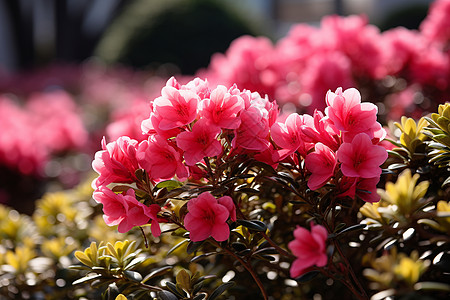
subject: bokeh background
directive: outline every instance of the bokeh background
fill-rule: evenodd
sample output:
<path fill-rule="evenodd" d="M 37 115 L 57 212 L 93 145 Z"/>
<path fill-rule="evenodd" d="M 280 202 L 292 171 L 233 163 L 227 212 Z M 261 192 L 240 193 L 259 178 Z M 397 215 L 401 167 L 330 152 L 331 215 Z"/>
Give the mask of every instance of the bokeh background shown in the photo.
<path fill-rule="evenodd" d="M 207 77 L 211 82 L 229 85 L 237 83 L 239 87 L 257 91 L 278 101 L 284 112 L 309 112 L 324 108 L 324 95 L 329 88 L 357 86 L 365 98 L 378 104 L 381 123 L 386 124 L 387 118 L 398 119 L 403 115 L 418 116 L 433 108 L 431 97 L 440 98 L 447 90 L 447 65 L 434 71 L 447 58 L 438 47 L 431 52 L 409 36 L 398 38 L 402 55 L 396 53 L 397 34 L 391 34 L 392 38 L 384 38 L 384 34 L 397 27 L 407 28 L 406 35 L 422 38 L 416 30 L 427 15 L 431 1 L 419 0 L 195 0 L 16 0 L 0 0 L 0 129 L 0 202 L 13 206 L 21 212 L 32 214 L 35 200 L 50 189 L 69 188 L 81 183 L 91 171 L 91 162 L 103 136 L 111 141 L 124 134 L 141 141 L 140 122 L 150 114 L 149 101 L 157 97 L 165 81 L 174 74 L 182 82 L 196 76 Z M 378 63 L 383 58 L 383 66 L 400 65 L 395 71 L 374 72 L 373 62 Z M 394 64 L 389 60 L 411 56 L 418 57 L 411 68 L 409 58 Z M 323 16 L 339 15 L 338 19 L 323 21 Z M 434 70 L 423 75 L 421 70 L 424 65 Z M 420 75 L 408 79 L 403 73 Z M 446 84 L 435 88 L 440 81 Z"/>
<path fill-rule="evenodd" d="M 427 13 L 431 0 L 228 0 L 215 1 L 211 0 L 170 0 L 166 1 L 150 0 L 107 0 L 19 0 L 15 1 L 1 0 L 0 7 L 0 64 L 2 72 L 11 73 L 45 66 L 49 64 L 66 62 L 79 63 L 94 56 L 108 63 L 121 63 L 138 68 L 153 68 L 158 65 L 171 63 L 175 65 L 168 67 L 170 73 L 181 72 L 185 74 L 193 74 L 201 67 L 206 67 L 212 54 L 225 51 L 233 39 L 245 34 L 267 36 L 274 41 L 285 36 L 291 26 L 296 23 L 306 23 L 318 25 L 323 16 L 333 14 L 343 15 L 366 14 L 370 22 L 383 30 L 399 26 L 416 30 Z"/>

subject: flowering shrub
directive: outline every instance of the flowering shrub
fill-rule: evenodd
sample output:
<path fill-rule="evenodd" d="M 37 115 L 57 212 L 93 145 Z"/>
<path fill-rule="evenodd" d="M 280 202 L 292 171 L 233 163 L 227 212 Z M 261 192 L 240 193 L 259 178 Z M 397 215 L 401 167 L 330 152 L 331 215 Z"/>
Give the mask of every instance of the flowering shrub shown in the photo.
<path fill-rule="evenodd" d="M 190 262 L 229 266 L 237 280 L 246 276 L 241 271 L 246 270 L 258 289 L 240 293 L 227 283 L 217 288 L 222 294 L 227 287 L 235 295 L 267 298 L 285 293 L 277 284 L 284 286 L 294 278 L 299 285 L 319 274 L 332 279 L 331 285 L 347 287 L 348 294 L 360 299 L 368 298 L 367 283 L 356 274 L 364 273 L 368 279 L 376 282 L 378 277 L 353 260 L 355 255 L 362 261 L 369 255 L 376 255 L 380 248 L 391 249 L 398 240 L 392 237 L 376 247 L 355 248 L 384 226 L 392 227 L 396 218 L 404 225 L 395 228 L 403 238 L 411 232 L 404 231 L 415 219 L 406 217 L 425 208 L 424 204 L 407 204 L 398 200 L 389 217 L 385 217 L 388 210 L 384 209 L 382 214 L 376 210 L 386 207 L 382 193 L 376 190 L 382 174 L 395 174 L 396 163 L 383 171 L 382 166 L 388 158 L 388 151 L 381 145 L 387 133 L 377 121 L 377 106 L 361 101 L 360 93 L 355 89 L 329 91 L 325 97 L 326 107 L 324 113 L 316 110 L 313 115 L 278 115 L 277 105 L 255 92 L 240 90 L 236 87 L 214 86 L 198 78 L 183 85 L 172 77 L 162 89 L 161 95 L 151 102 L 151 114 L 141 125 L 148 138 L 140 142 L 123 136 L 107 144 L 103 139 L 103 150 L 96 154 L 93 166 L 99 176 L 93 181 L 94 199 L 103 205 L 104 220 L 110 225 L 118 225 L 121 233 L 139 225 L 145 236 L 145 227 L 149 226 L 154 239 L 170 233 L 183 239 L 174 249 L 187 245 L 187 254 L 198 254 Z M 133 295 L 146 291 L 162 299 L 216 297 L 218 292 L 198 292 L 191 283 L 190 274 L 177 276 L 175 284 L 164 287 L 137 287 L 126 290 Z M 448 286 L 438 283 L 415 284 L 429 266 L 429 261 L 417 266 L 419 275 L 410 277 L 404 267 L 417 268 L 412 259 L 402 254 L 391 271 L 413 291 L 430 289 L 445 290 Z M 418 203 L 422 203 L 426 190 L 412 193 Z M 309 292 L 300 288 L 291 295 L 307 297 Z M 365 216 L 374 217 L 382 226 L 374 226 Z M 430 213 L 427 220 L 416 224 L 428 224 L 436 213 Z M 390 152 L 397 153 L 392 159 L 403 157 L 399 148 Z M 85 277 L 88 282 L 102 277 Z M 441 108 L 439 113 L 445 116 L 448 110 Z M 388 181 L 385 192 L 392 190 Z M 413 134 L 410 129 L 402 129 L 407 134 Z M 379 284 L 380 289 L 393 287 Z M 363 218 L 357 217 L 360 207 Z M 408 166 L 406 157 L 403 168 Z M 407 247 L 400 243 L 399 249 Z"/>
<path fill-rule="evenodd" d="M 15 169 L 25 162 L 24 173 L 44 167 L 51 171 L 51 156 L 75 149 L 107 132 L 91 165 L 97 174 L 90 187 L 57 193 L 47 193 L 37 203 L 31 218 L 0 205 L 0 295 L 7 298 L 90 299 L 214 299 L 221 297 L 236 299 L 334 299 L 338 293 L 343 299 L 363 299 L 448 298 L 450 207 L 450 104 L 441 104 L 432 114 L 416 120 L 404 116 L 397 122 L 386 123 L 381 112 L 391 111 L 390 117 L 421 114 L 446 100 L 442 97 L 448 90 L 448 35 L 446 29 L 449 1 L 437 1 L 420 31 L 396 29 L 381 33 L 361 17 L 326 17 L 319 28 L 300 25 L 292 29 L 287 37 L 273 46 L 267 39 L 245 37 L 237 40 L 226 54 L 213 57 L 207 80 L 197 78 L 169 79 L 158 95 L 138 87 L 120 77 L 107 77 L 102 71 L 89 73 L 76 100 L 104 117 L 88 121 L 84 130 L 69 94 L 58 92 L 58 104 L 45 94 L 21 108 L 9 100 L 0 100 L 0 106 L 17 119 L 5 117 L 0 122 L 30 139 L 20 140 L 10 131 L 0 137 L 0 163 Z M 288 102 L 301 103 L 297 113 L 284 104 Z M 40 140 L 29 134 L 32 128 L 39 133 Z M 421 104 L 421 109 L 411 111 L 412 104 Z M 112 117 L 114 122 L 105 127 L 103 123 Z M 28 109 L 36 118 L 25 117 Z M 42 132 L 38 124 L 49 124 Z M 284 106 L 280 110 L 273 96 Z"/>

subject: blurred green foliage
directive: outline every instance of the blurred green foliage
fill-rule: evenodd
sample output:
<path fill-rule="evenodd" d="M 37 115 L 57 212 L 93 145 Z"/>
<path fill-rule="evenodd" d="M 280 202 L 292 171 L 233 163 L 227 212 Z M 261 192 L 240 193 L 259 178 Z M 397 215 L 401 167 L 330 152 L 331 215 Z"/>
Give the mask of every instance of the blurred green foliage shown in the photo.
<path fill-rule="evenodd" d="M 138 0 L 130 3 L 112 25 L 98 45 L 96 53 L 99 57 L 110 63 L 123 63 L 137 68 L 152 67 L 170 63 L 174 69 L 178 67 L 182 74 L 194 74 L 199 68 L 206 67 L 212 54 L 225 51 L 233 40 L 245 34 L 255 35 L 262 34 L 249 17 L 218 0 Z"/>

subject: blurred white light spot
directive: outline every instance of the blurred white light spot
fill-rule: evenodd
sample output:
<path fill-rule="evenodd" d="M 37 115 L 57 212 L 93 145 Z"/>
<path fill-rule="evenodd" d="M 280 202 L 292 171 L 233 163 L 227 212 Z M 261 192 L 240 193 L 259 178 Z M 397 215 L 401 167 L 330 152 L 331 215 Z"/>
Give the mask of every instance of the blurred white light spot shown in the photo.
<path fill-rule="evenodd" d="M 231 270 L 227 272 L 222 279 L 222 280 L 224 283 L 228 282 L 232 279 L 234 278 L 235 274 L 235 272 Z"/>

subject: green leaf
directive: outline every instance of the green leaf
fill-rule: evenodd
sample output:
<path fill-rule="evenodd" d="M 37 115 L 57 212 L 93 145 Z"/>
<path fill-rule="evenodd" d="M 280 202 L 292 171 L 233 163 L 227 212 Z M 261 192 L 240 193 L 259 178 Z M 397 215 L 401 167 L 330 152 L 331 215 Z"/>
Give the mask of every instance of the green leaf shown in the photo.
<path fill-rule="evenodd" d="M 209 256 L 217 254 L 217 252 L 208 252 L 210 253 L 206 253 L 196 256 L 189 261 L 191 262 L 195 262 L 199 260 L 203 259 Z"/>
<path fill-rule="evenodd" d="M 135 258 L 128 263 L 124 268 L 126 270 L 127 270 L 131 269 L 140 264 L 147 259 L 145 258 L 147 257 L 137 257 Z"/>
<path fill-rule="evenodd" d="M 256 231 L 264 232 L 267 230 L 267 226 L 261 221 L 257 220 L 246 220 L 240 219 L 235 222 L 239 225 L 241 225 L 249 229 Z"/>
<path fill-rule="evenodd" d="M 200 248 L 200 247 L 203 243 L 203 241 L 199 242 L 194 242 L 190 241 L 188 244 L 187 248 L 186 250 L 188 254 L 192 254 L 193 253 Z"/>
<path fill-rule="evenodd" d="M 307 282 L 311 280 L 317 276 L 320 272 L 318 271 L 310 271 L 294 279 L 298 282 L 301 283 Z"/>
<path fill-rule="evenodd" d="M 184 185 L 180 182 L 175 180 L 167 180 L 165 181 L 159 182 L 156 186 L 156 188 L 161 189 L 166 188 L 170 193 L 170 191 L 180 187 Z"/>
<path fill-rule="evenodd" d="M 200 282 L 194 285 L 193 288 L 192 292 L 193 294 L 197 294 L 203 287 L 204 283 L 204 281 L 200 281 Z"/>
<path fill-rule="evenodd" d="M 171 266 L 164 266 L 166 267 L 159 268 L 154 270 L 146 276 L 145 277 L 141 282 L 144 283 L 149 280 L 156 277 L 163 275 L 170 271 L 170 270 L 174 268 Z"/>
<path fill-rule="evenodd" d="M 414 285 L 414 289 L 417 290 L 437 290 L 441 291 L 450 292 L 450 285 L 444 283 L 438 282 L 419 282 Z"/>
<path fill-rule="evenodd" d="M 258 250 L 254 252 L 254 255 L 259 254 L 259 255 L 264 254 L 279 254 L 279 252 L 273 247 L 266 247 L 268 248 L 263 248 Z"/>
<path fill-rule="evenodd" d="M 442 185 L 443 188 L 445 185 L 450 184 L 450 175 L 444 182 Z"/>
<path fill-rule="evenodd" d="M 174 294 L 168 291 L 159 291 L 158 293 L 158 297 L 162 300 L 178 300 L 178 297 L 174 295 Z"/>
<path fill-rule="evenodd" d="M 186 296 L 184 291 L 177 288 L 177 285 L 171 282 L 166 282 L 166 287 L 173 293 L 180 298 L 184 298 Z"/>
<path fill-rule="evenodd" d="M 166 256 L 170 255 L 171 253 L 180 247 L 189 242 L 189 241 L 190 240 L 186 239 L 184 240 L 183 240 L 174 246 L 167 252 Z"/>
<path fill-rule="evenodd" d="M 337 235 L 341 235 L 341 234 L 353 231 L 359 230 L 364 228 L 368 225 L 364 224 L 355 224 L 357 225 L 350 226 L 337 233 Z"/>
<path fill-rule="evenodd" d="M 227 289 L 233 286 L 234 286 L 234 282 L 229 282 L 225 283 L 216 288 L 207 299 L 207 300 L 211 300 L 215 299 L 221 295 Z"/>
<path fill-rule="evenodd" d="M 142 281 L 142 275 L 136 271 L 126 270 L 122 272 L 124 273 L 125 277 L 133 281 L 140 282 Z"/>
<path fill-rule="evenodd" d="M 406 164 L 398 163 L 394 163 L 396 164 L 392 164 L 388 166 L 389 171 L 390 170 L 394 170 L 406 168 L 407 166 Z"/>
<path fill-rule="evenodd" d="M 192 299 L 195 300 L 201 300 L 205 298 L 206 296 L 206 294 L 205 293 L 201 293 L 197 295 Z"/>
<path fill-rule="evenodd" d="M 133 187 L 131 187 L 127 185 L 117 185 L 112 188 L 113 193 L 114 192 L 117 193 L 122 193 L 128 191 L 128 190 Z"/>
<path fill-rule="evenodd" d="M 85 266 L 77 265 L 72 265 L 68 267 L 69 269 L 78 270 L 83 270 L 83 271 L 87 270 L 88 271 L 92 269 L 90 268 Z"/>
<path fill-rule="evenodd" d="M 181 288 L 186 290 L 190 290 L 191 284 L 190 280 L 190 276 L 186 270 L 182 269 L 183 270 L 180 270 L 176 276 L 176 281 L 178 285 L 180 285 Z"/>
<path fill-rule="evenodd" d="M 82 283 L 86 283 L 87 282 L 92 281 L 101 277 L 103 276 L 100 274 L 95 274 L 97 275 L 90 276 L 86 276 L 74 281 L 72 284 L 74 285 Z"/>

